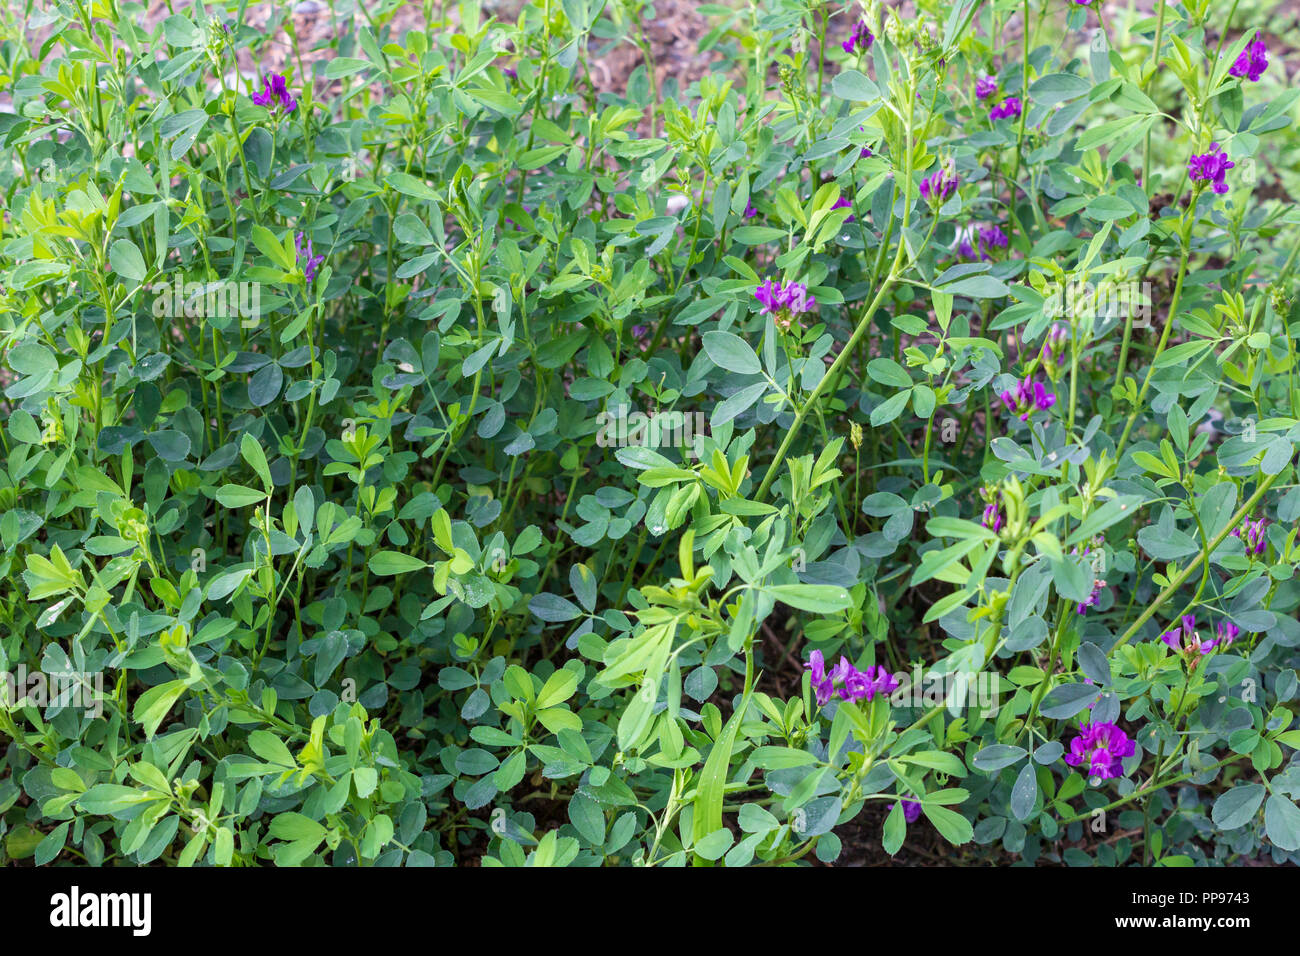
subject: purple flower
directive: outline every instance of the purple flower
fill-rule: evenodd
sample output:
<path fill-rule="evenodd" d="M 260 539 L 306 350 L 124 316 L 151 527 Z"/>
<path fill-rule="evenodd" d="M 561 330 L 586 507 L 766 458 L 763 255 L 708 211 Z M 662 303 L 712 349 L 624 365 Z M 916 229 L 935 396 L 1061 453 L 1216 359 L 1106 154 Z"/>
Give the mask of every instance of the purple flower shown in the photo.
<path fill-rule="evenodd" d="M 844 687 L 840 694 L 845 700 L 854 701 L 862 700 L 871 701 L 877 693 L 890 694 L 899 687 L 899 680 L 887 672 L 883 665 L 868 666 L 865 671 L 858 671 L 850 665 L 844 681 Z"/>
<path fill-rule="evenodd" d="M 1219 643 L 1218 638 L 1203 642 L 1195 630 L 1196 620 L 1195 615 L 1183 615 L 1179 625 L 1161 635 L 1160 640 L 1177 653 L 1190 660 L 1193 668 L 1199 663 L 1200 658 L 1213 652 Z"/>
<path fill-rule="evenodd" d="M 756 215 L 757 215 L 758 211 L 752 202 L 748 202 L 742 216 L 747 219 L 751 218 Z"/>
<path fill-rule="evenodd" d="M 264 76 L 262 91 L 252 94 L 252 101 L 256 104 L 266 107 L 273 115 L 278 108 L 287 114 L 295 111 L 298 105 L 298 100 L 291 95 L 288 91 L 285 77 L 279 74 L 269 74 Z"/>
<path fill-rule="evenodd" d="M 1196 640 L 1195 633 L 1196 619 L 1194 615 L 1183 615 L 1179 625 L 1161 635 L 1159 639 L 1176 652 L 1181 653 L 1184 649 L 1184 643 Z"/>
<path fill-rule="evenodd" d="M 1080 723 L 1080 735 L 1071 742 L 1069 751 L 1064 758 L 1068 765 L 1086 768 L 1088 775 L 1100 780 L 1116 778 L 1122 775 L 1122 759 L 1135 753 L 1135 743 L 1114 723 Z"/>
<path fill-rule="evenodd" d="M 795 282 L 783 282 L 778 285 L 774 280 L 769 279 L 756 288 L 755 297 L 762 306 L 761 313 L 765 315 L 772 314 L 776 316 L 775 321 L 777 326 L 784 330 L 789 330 L 793 317 L 803 313 L 813 311 L 816 307 L 815 298 L 807 295 L 807 288 L 804 284 Z"/>
<path fill-rule="evenodd" d="M 916 822 L 922 814 L 922 806 L 920 802 L 904 798 L 901 801 L 903 808 L 903 812 L 906 823 L 910 824 Z M 896 803 L 891 806 L 891 810 L 898 805 Z"/>
<path fill-rule="evenodd" d="M 1217 142 L 1211 142 L 1208 153 L 1194 154 L 1190 157 L 1188 165 L 1189 178 L 1194 182 L 1213 182 L 1213 191 L 1217 194 L 1224 194 L 1229 190 L 1225 180 L 1226 170 L 1233 168 L 1235 164 L 1228 160 L 1226 152 L 1220 151 Z"/>
<path fill-rule="evenodd" d="M 1003 118 L 1015 118 L 1020 116 L 1021 112 L 1021 103 L 1018 97 L 1007 97 L 1003 102 L 993 107 L 989 114 L 991 120 L 995 120 Z"/>
<path fill-rule="evenodd" d="M 644 325 L 634 325 L 631 330 L 633 337 L 638 339 L 643 337 L 649 333 L 649 327 Z"/>
<path fill-rule="evenodd" d="M 920 190 L 922 197 L 937 202 L 941 202 L 949 197 L 958 185 L 958 178 L 950 163 L 943 163 L 936 172 L 922 180 Z"/>
<path fill-rule="evenodd" d="M 954 245 L 961 257 L 969 259 L 978 257 L 991 262 L 991 257 L 988 251 L 993 248 L 1006 248 L 1008 244 L 1008 237 L 997 225 L 979 225 L 969 224 L 963 227 L 958 228 Z"/>
<path fill-rule="evenodd" d="M 303 243 L 304 233 L 300 231 L 295 238 L 296 260 L 302 264 L 304 276 L 308 283 L 312 282 L 316 276 L 318 267 L 325 259 L 325 255 L 314 255 L 312 240 L 307 239 L 305 247 Z"/>
<path fill-rule="evenodd" d="M 1268 65 L 1267 46 L 1260 38 L 1257 31 L 1254 39 L 1242 52 L 1237 58 L 1229 71 L 1230 75 L 1240 78 L 1246 78 L 1253 82 L 1258 82 Z"/>
<path fill-rule="evenodd" d="M 1238 528 L 1234 529 L 1230 534 L 1242 540 L 1247 555 L 1254 556 L 1259 556 L 1264 554 L 1267 548 L 1265 533 L 1267 522 L 1266 518 L 1260 518 L 1253 521 L 1248 519 Z"/>
<path fill-rule="evenodd" d="M 1088 609 L 1096 606 L 1101 593 L 1105 586 L 1105 581 L 1099 578 L 1094 580 L 1093 588 L 1088 598 L 1077 605 L 1077 614 L 1085 614 Z"/>
<path fill-rule="evenodd" d="M 818 705 L 824 708 L 837 693 L 845 701 L 872 700 L 877 693 L 892 693 L 899 685 L 898 679 L 890 674 L 881 666 L 870 666 L 864 671 L 858 671 L 843 655 L 832 671 L 826 672 L 824 658 L 820 651 L 814 650 L 805 666 L 810 673 L 810 684 L 815 692 Z"/>
<path fill-rule="evenodd" d="M 1058 370 L 1063 362 L 1069 339 L 1069 329 L 1063 325 L 1054 325 L 1046 334 L 1043 345 L 1040 351 L 1040 361 L 1051 378 L 1055 380 Z"/>
<path fill-rule="evenodd" d="M 870 147 L 862 147 L 860 154 L 860 158 L 866 158 L 874 155 Z"/>
<path fill-rule="evenodd" d="M 848 39 L 842 42 L 842 47 L 846 53 L 851 54 L 858 50 L 864 51 L 870 48 L 874 41 L 874 36 L 865 20 L 860 20 L 853 28 Z"/>
<path fill-rule="evenodd" d="M 991 248 L 1007 248 L 1009 240 L 1005 233 L 996 225 L 983 225 L 979 227 L 980 241 L 986 249 Z"/>
<path fill-rule="evenodd" d="M 978 242 L 974 225 L 969 224 L 957 228 L 954 243 L 954 247 L 962 259 L 974 259 L 978 254 Z"/>
<path fill-rule="evenodd" d="M 998 84 L 996 80 L 986 75 L 977 78 L 975 86 L 975 94 L 978 100 L 984 100 L 998 91 Z"/>
<path fill-rule="evenodd" d="M 1221 621 L 1216 627 L 1216 638 L 1208 643 L 1219 651 L 1226 651 L 1240 634 L 1239 626 L 1227 621 Z"/>
<path fill-rule="evenodd" d="M 852 208 L 852 204 L 851 200 L 844 196 L 841 196 L 831 208 L 833 209 L 848 208 Z M 851 214 L 845 218 L 844 222 L 849 223 L 854 221 L 854 216 Z"/>
<path fill-rule="evenodd" d="M 1015 391 L 1005 390 L 1001 393 L 1000 398 L 1008 410 L 1019 417 L 1023 421 L 1027 421 L 1035 410 L 1047 410 L 1055 404 L 1056 398 L 1055 394 L 1047 391 L 1044 385 L 1028 376 L 1019 382 Z"/>
<path fill-rule="evenodd" d="M 982 526 L 996 533 L 1000 531 L 1005 523 L 1002 507 L 1003 503 L 1001 491 L 996 485 L 990 486 L 985 485 L 980 491 L 981 498 L 986 502 L 981 521 Z"/>

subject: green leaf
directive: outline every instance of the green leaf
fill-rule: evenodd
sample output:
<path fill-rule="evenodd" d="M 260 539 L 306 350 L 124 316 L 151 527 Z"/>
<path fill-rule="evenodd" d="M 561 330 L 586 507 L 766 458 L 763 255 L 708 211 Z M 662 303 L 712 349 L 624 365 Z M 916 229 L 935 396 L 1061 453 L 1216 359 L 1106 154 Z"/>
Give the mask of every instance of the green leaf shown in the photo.
<path fill-rule="evenodd" d="M 1030 85 L 1029 93 L 1034 102 L 1048 107 L 1074 99 L 1087 93 L 1092 89 L 1092 82 L 1085 78 L 1068 73 L 1055 73 L 1043 76 Z"/>
<path fill-rule="evenodd" d="M 250 434 L 246 432 L 241 437 L 240 451 L 243 458 L 258 475 L 268 495 L 270 494 L 274 486 L 266 456 L 259 442 Z"/>
<path fill-rule="evenodd" d="M 713 745 L 698 780 L 693 819 L 693 839 L 697 847 L 704 838 L 722 827 L 722 814 L 725 784 L 735 740 L 742 717 L 748 709 L 751 692 L 744 696 Z"/>
<path fill-rule="evenodd" d="M 147 275 L 147 269 L 142 255 L 135 243 L 128 239 L 118 239 L 111 246 L 109 252 L 109 263 L 115 274 L 138 283 L 143 282 Z"/>
<path fill-rule="evenodd" d="M 889 358 L 875 358 L 867 365 L 867 372 L 872 379 L 883 384 L 900 388 L 910 388 L 913 384 L 908 372 L 900 365 Z"/>
<path fill-rule="evenodd" d="M 1279 793 L 1274 793 L 1268 799 L 1264 811 L 1265 830 L 1269 840 L 1278 847 L 1289 852 L 1300 850 L 1300 810 L 1294 802 Z"/>
<path fill-rule="evenodd" d="M 137 699 L 132 714 L 132 719 L 143 727 L 146 738 L 152 738 L 159 725 L 187 687 L 184 680 L 173 680 L 149 689 Z"/>
<path fill-rule="evenodd" d="M 703 333 L 702 340 L 707 355 L 714 364 L 724 369 L 741 374 L 757 374 L 763 370 L 757 355 L 745 341 L 732 333 L 716 331 Z"/>
<path fill-rule="evenodd" d="M 1223 830 L 1230 830 L 1242 827 L 1253 819 L 1266 794 L 1266 788 L 1257 782 L 1237 786 L 1221 794 L 1216 800 L 1211 811 L 1211 817 L 1216 826 Z"/>
<path fill-rule="evenodd" d="M 225 508 L 236 509 L 263 502 L 268 498 L 268 493 L 244 486 L 233 484 L 227 484 L 220 487 L 215 493 L 216 500 Z"/>
<path fill-rule="evenodd" d="M 923 812 L 939 833 L 950 843 L 954 845 L 961 845 L 970 841 L 973 836 L 973 828 L 969 821 L 962 815 L 945 807 L 922 803 Z"/>
<path fill-rule="evenodd" d="M 390 576 L 422 570 L 429 566 L 427 562 L 413 555 L 390 550 L 377 552 L 370 558 L 368 565 L 372 573 L 381 576 Z"/>
<path fill-rule="evenodd" d="M 836 75 L 832 83 L 832 91 L 834 95 L 842 99 L 864 102 L 868 102 L 881 98 L 881 92 L 875 83 L 862 73 L 856 70 L 847 70 Z"/>
<path fill-rule="evenodd" d="M 851 604 L 850 594 L 843 587 L 828 585 L 795 584 L 791 585 L 771 585 L 761 589 L 783 603 L 799 609 L 816 613 L 830 614 L 847 609 Z"/>
<path fill-rule="evenodd" d="M 572 602 L 560 596 L 544 592 L 536 595 L 529 601 L 529 610 L 540 619 L 549 623 L 558 623 L 572 620 L 580 616 L 582 612 L 580 608 Z"/>

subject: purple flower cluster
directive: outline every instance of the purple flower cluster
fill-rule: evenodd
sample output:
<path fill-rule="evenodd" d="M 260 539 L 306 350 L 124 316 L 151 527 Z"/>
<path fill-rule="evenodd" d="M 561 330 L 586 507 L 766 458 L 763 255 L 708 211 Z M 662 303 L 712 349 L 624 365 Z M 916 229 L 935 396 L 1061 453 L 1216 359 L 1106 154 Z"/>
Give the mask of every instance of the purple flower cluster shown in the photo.
<path fill-rule="evenodd" d="M 1062 362 L 1069 339 L 1069 331 L 1064 325 L 1054 325 L 1046 335 L 1040 353 L 1040 361 L 1049 371 L 1049 375 Z"/>
<path fill-rule="evenodd" d="M 1239 78 L 1245 78 L 1252 82 L 1258 82 L 1268 65 L 1267 46 L 1260 38 L 1257 31 L 1254 39 L 1242 52 L 1237 58 L 1229 71 L 1230 75 Z"/>
<path fill-rule="evenodd" d="M 922 180 L 920 190 L 922 197 L 937 202 L 941 202 L 947 199 L 957 187 L 959 180 L 950 163 L 944 163 L 936 172 Z"/>
<path fill-rule="evenodd" d="M 1116 778 L 1122 775 L 1122 759 L 1135 753 L 1135 744 L 1116 724 L 1108 722 L 1088 723 L 1080 722 L 1080 735 L 1071 742 L 1069 751 L 1064 758 L 1068 766 L 1085 767 L 1088 775 L 1099 780 Z"/>
<path fill-rule="evenodd" d="M 1189 614 L 1182 617 L 1178 626 L 1161 635 L 1159 639 L 1177 653 L 1190 659 L 1194 668 L 1201 658 L 1215 651 L 1222 651 L 1232 644 L 1240 632 L 1238 627 L 1230 622 L 1221 622 L 1217 629 L 1216 637 L 1203 642 L 1196 632 L 1196 617 Z"/>
<path fill-rule="evenodd" d="M 852 54 L 858 51 L 865 51 L 871 48 L 875 38 L 866 21 L 861 19 L 853 28 L 848 39 L 842 42 L 842 47 L 846 53 Z"/>
<path fill-rule="evenodd" d="M 1002 508 L 1002 498 L 1001 491 L 995 486 L 984 486 L 980 492 L 981 496 L 986 503 L 981 520 L 982 526 L 997 533 L 1001 530 L 1005 523 L 1005 519 Z"/>
<path fill-rule="evenodd" d="M 1268 522 L 1264 517 L 1254 520 L 1245 520 L 1239 528 L 1233 529 L 1231 535 L 1240 539 L 1243 543 L 1247 555 L 1254 556 L 1259 556 L 1265 553 L 1267 546 L 1265 531 Z"/>
<path fill-rule="evenodd" d="M 975 90 L 975 94 L 978 100 L 983 100 L 988 98 L 997 92 L 998 88 L 998 84 L 996 80 L 988 76 L 982 76 L 976 79 Z"/>
<path fill-rule="evenodd" d="M 922 811 L 922 806 L 920 802 L 904 798 L 901 801 L 905 820 L 907 824 L 915 823 L 921 815 Z M 891 806 L 891 810 L 898 805 L 896 803 Z"/>
<path fill-rule="evenodd" d="M 266 107 L 273 115 L 279 109 L 284 113 L 293 113 L 297 108 L 299 101 L 288 92 L 285 76 L 278 74 L 270 74 L 263 77 L 263 90 L 252 95 L 252 100 L 255 104 Z"/>
<path fill-rule="evenodd" d="M 833 209 L 848 208 L 852 208 L 852 203 L 849 197 L 841 196 L 831 208 Z M 854 215 L 851 214 L 845 218 L 844 222 L 849 223 L 854 221 Z"/>
<path fill-rule="evenodd" d="M 1228 160 L 1226 152 L 1220 151 L 1217 142 L 1211 142 L 1208 153 L 1194 154 L 1189 158 L 1188 169 L 1189 178 L 1194 182 L 1212 182 L 1214 194 L 1223 194 L 1228 192 L 1228 186 L 1225 180 L 1226 171 L 1234 167 L 1234 163 Z"/>
<path fill-rule="evenodd" d="M 1104 589 L 1106 583 L 1101 579 L 1095 579 L 1093 588 L 1088 597 L 1085 601 L 1078 603 L 1076 609 L 1078 614 L 1085 614 L 1088 609 L 1096 606 L 1101 593 Z"/>
<path fill-rule="evenodd" d="M 864 671 L 858 671 L 844 655 L 830 672 L 826 672 L 824 658 L 820 651 L 813 650 L 805 667 L 809 670 L 811 685 L 815 692 L 818 705 L 825 707 L 837 693 L 845 701 L 872 700 L 877 693 L 890 694 L 900 685 L 898 679 L 887 672 L 883 666 L 870 666 Z"/>
<path fill-rule="evenodd" d="M 300 231 L 295 238 L 296 260 L 302 264 L 304 276 L 309 283 L 313 281 L 316 276 L 318 267 L 325 259 L 325 255 L 314 255 L 312 240 L 307 239 L 304 249 L 304 233 Z"/>
<path fill-rule="evenodd" d="M 991 261 L 989 250 L 996 248 L 1007 248 L 1008 238 L 998 225 L 969 225 L 958 229 L 956 237 L 956 247 L 960 256 L 967 259 L 980 258 Z"/>
<path fill-rule="evenodd" d="M 1000 398 L 1008 410 L 1019 417 L 1023 421 L 1027 421 L 1035 410 L 1047 410 L 1055 404 L 1056 394 L 1048 392 L 1044 384 L 1027 376 L 1019 382 L 1015 391 L 1005 390 L 1001 393 Z"/>
<path fill-rule="evenodd" d="M 807 295 L 807 289 L 804 284 L 795 282 L 783 282 L 779 284 L 770 279 L 757 287 L 755 296 L 763 307 L 761 311 L 764 315 L 783 310 L 796 314 L 810 311 L 816 307 L 815 299 Z"/>
<path fill-rule="evenodd" d="M 992 108 L 989 115 L 991 120 L 997 120 L 1003 118 L 1016 118 L 1020 116 L 1022 108 L 1020 99 L 1017 97 L 1008 97 Z"/>
<path fill-rule="evenodd" d="M 1161 634 L 1160 640 L 1176 652 L 1181 653 L 1192 648 L 1199 650 L 1201 646 L 1199 638 L 1195 633 L 1196 617 L 1189 614 L 1182 617 L 1179 625 L 1172 629 Z"/>

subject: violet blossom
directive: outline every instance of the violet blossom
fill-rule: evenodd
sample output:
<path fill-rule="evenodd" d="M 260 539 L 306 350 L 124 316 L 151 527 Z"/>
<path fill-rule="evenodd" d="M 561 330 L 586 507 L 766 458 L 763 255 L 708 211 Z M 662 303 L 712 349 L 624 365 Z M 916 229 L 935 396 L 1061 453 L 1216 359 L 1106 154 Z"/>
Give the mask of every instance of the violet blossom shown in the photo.
<path fill-rule="evenodd" d="M 981 496 L 986 503 L 981 520 L 982 526 L 996 533 L 1000 532 L 1005 523 L 1003 508 L 1002 495 L 1000 489 L 996 486 L 984 486 L 980 492 Z"/>
<path fill-rule="evenodd" d="M 949 161 L 941 165 L 936 172 L 922 180 L 920 188 L 921 197 L 937 202 L 941 202 L 947 199 L 957 187 L 959 180 Z"/>
<path fill-rule="evenodd" d="M 901 801 L 902 805 L 905 822 L 909 824 L 914 823 L 918 820 L 922 812 L 922 804 L 918 801 L 903 798 Z M 891 806 L 891 810 L 899 804 L 896 803 Z"/>
<path fill-rule="evenodd" d="M 1063 325 L 1054 325 L 1046 334 L 1043 345 L 1040 351 L 1040 360 L 1050 378 L 1055 379 L 1059 370 L 1063 363 L 1069 340 L 1069 330 Z"/>
<path fill-rule="evenodd" d="M 1216 632 L 1216 637 L 1212 643 L 1213 643 L 1219 652 L 1226 651 L 1234 642 L 1240 633 L 1239 627 L 1233 623 L 1228 621 L 1222 621 L 1217 625 Z"/>
<path fill-rule="evenodd" d="M 295 238 L 296 260 L 302 264 L 304 277 L 308 283 L 312 282 L 316 276 L 319 265 L 324 262 L 325 255 L 314 255 L 312 239 L 307 239 L 304 247 L 304 233 L 300 231 Z"/>
<path fill-rule="evenodd" d="M 1188 164 L 1189 179 L 1194 182 L 1211 182 L 1214 194 L 1226 194 L 1229 188 L 1225 180 L 1226 171 L 1234 167 L 1234 163 L 1228 160 L 1226 152 L 1220 151 L 1217 142 L 1211 142 L 1208 153 L 1191 155 Z"/>
<path fill-rule="evenodd" d="M 1087 774 L 1098 780 L 1117 778 L 1122 775 L 1122 759 L 1135 753 L 1136 745 L 1116 724 L 1108 722 L 1087 723 L 1080 722 L 1080 735 L 1071 742 L 1069 750 L 1064 759 L 1067 765 L 1086 768 Z"/>
<path fill-rule="evenodd" d="M 1201 658 L 1215 651 L 1220 643 L 1220 637 L 1203 641 L 1196 632 L 1196 617 L 1189 614 L 1182 617 L 1179 625 L 1161 635 L 1160 640 L 1176 652 L 1189 660 L 1193 668 L 1198 664 Z"/>
<path fill-rule="evenodd" d="M 813 650 L 805 667 L 810 672 L 810 683 L 815 693 L 818 705 L 824 708 L 837 693 L 845 701 L 872 700 L 877 693 L 891 694 L 899 685 L 898 679 L 887 672 L 883 666 L 868 666 L 865 671 L 858 671 L 843 655 L 831 671 L 826 671 L 824 658 L 820 650 Z"/>
<path fill-rule="evenodd" d="M 1267 546 L 1265 535 L 1265 529 L 1268 521 L 1264 518 L 1253 520 L 1246 519 L 1239 528 L 1234 528 L 1230 535 L 1240 538 L 1244 546 L 1246 554 L 1250 556 L 1259 556 L 1265 553 Z"/>
<path fill-rule="evenodd" d="M 1019 417 L 1023 421 L 1027 421 L 1035 410 L 1047 410 L 1055 404 L 1056 394 L 1047 391 L 1042 383 L 1034 380 L 1028 375 L 1018 383 L 1015 391 L 1005 390 L 1001 393 L 1000 398 L 1008 410 Z"/>
<path fill-rule="evenodd" d="M 816 309 L 816 299 L 807 294 L 807 288 L 804 284 L 795 282 L 782 282 L 778 285 L 773 279 L 769 279 L 756 288 L 755 295 L 762 307 L 760 311 L 763 315 L 774 314 L 776 325 L 783 330 L 789 331 L 793 317 Z"/>
<path fill-rule="evenodd" d="M 1077 604 L 1076 610 L 1078 614 L 1085 614 L 1089 608 L 1096 607 L 1101 593 L 1104 589 L 1105 583 L 1103 579 L 1098 578 L 1094 580 L 1093 588 L 1087 599 Z"/>
<path fill-rule="evenodd" d="M 833 204 L 832 209 L 848 208 L 852 209 L 852 202 L 848 197 L 842 196 Z M 854 221 L 854 214 L 849 214 L 844 221 L 846 223 L 850 223 Z"/>
<path fill-rule="evenodd" d="M 1022 108 L 1020 98 L 1012 96 L 1007 98 L 1002 102 L 992 108 L 989 115 L 991 120 L 995 120 L 1003 118 L 1016 118 L 1020 116 Z"/>
<path fill-rule="evenodd" d="M 846 53 L 852 54 L 859 50 L 864 51 L 869 50 L 875 39 L 865 19 L 859 21 L 852 30 L 848 39 L 840 43 Z"/>
<path fill-rule="evenodd" d="M 986 99 L 998 91 L 998 82 L 993 78 L 985 75 L 977 78 L 975 86 L 975 94 L 978 100 L 982 100 Z"/>
<path fill-rule="evenodd" d="M 968 224 L 957 229 L 955 246 L 961 257 L 969 259 L 978 257 L 988 261 L 992 261 L 989 250 L 996 248 L 1007 248 L 1008 238 L 998 225 L 982 225 Z"/>
<path fill-rule="evenodd" d="M 266 107 L 273 115 L 279 109 L 286 113 L 293 113 L 297 108 L 299 101 L 288 92 L 285 76 L 278 74 L 266 74 L 263 79 L 263 89 L 253 94 L 252 99 L 253 103 Z"/>
<path fill-rule="evenodd" d="M 1254 40 L 1241 52 L 1229 70 L 1229 74 L 1238 78 L 1245 78 L 1252 82 L 1258 82 L 1268 65 L 1267 46 L 1256 31 Z"/>

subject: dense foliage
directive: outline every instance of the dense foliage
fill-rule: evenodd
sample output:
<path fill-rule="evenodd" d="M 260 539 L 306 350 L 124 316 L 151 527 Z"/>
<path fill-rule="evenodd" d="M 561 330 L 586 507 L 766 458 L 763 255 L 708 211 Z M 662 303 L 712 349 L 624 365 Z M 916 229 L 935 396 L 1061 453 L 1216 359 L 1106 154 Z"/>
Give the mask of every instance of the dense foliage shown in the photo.
<path fill-rule="evenodd" d="M 0 484 L 0 662 L 10 695 L 0 714 L 0 832 L 6 861 L 188 865 L 741 865 L 839 859 L 850 829 L 891 856 L 924 838 L 950 860 L 1173 865 L 1300 861 L 1297 661 L 1300 656 L 1297 307 L 1296 98 L 1263 7 L 1158 1 L 1152 16 L 1055 0 L 922 0 L 914 18 L 885 6 L 773 0 L 707 5 L 698 81 L 639 66 L 612 92 L 597 88 L 592 62 L 627 44 L 654 60 L 643 0 L 537 0 L 503 23 L 472 4 L 425 4 L 419 29 L 394 30 L 397 2 L 331 2 L 332 39 L 319 51 L 300 47 L 288 4 L 255 29 L 232 1 L 146 21 L 137 2 L 57 0 L 5 16 L 1 263 L 5 458 Z M 273 49 L 291 51 L 283 71 L 262 68 Z"/>

